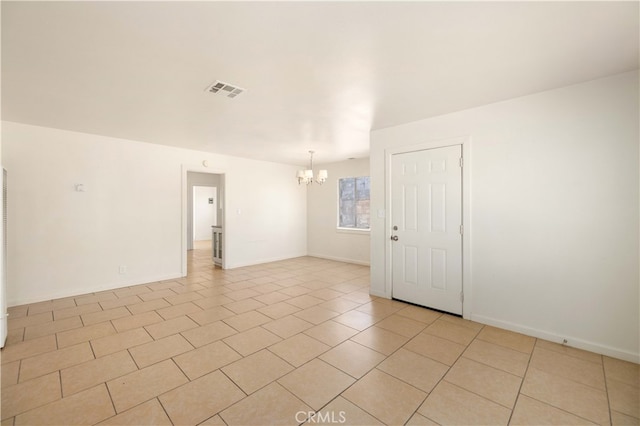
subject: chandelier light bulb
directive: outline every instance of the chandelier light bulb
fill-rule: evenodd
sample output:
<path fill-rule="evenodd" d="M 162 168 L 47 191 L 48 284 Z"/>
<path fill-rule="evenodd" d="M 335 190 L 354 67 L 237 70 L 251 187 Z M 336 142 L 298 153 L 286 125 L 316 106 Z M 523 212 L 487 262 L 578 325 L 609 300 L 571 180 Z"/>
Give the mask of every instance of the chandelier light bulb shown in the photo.
<path fill-rule="evenodd" d="M 314 151 L 309 151 L 310 156 L 309 167 L 308 169 L 300 170 L 297 171 L 296 176 L 299 184 L 304 183 L 308 185 L 314 183 L 313 161 L 313 157 Z M 319 185 L 323 184 L 327 180 L 328 176 L 327 170 L 323 169 L 319 171 L 317 177 L 315 180 Z"/>

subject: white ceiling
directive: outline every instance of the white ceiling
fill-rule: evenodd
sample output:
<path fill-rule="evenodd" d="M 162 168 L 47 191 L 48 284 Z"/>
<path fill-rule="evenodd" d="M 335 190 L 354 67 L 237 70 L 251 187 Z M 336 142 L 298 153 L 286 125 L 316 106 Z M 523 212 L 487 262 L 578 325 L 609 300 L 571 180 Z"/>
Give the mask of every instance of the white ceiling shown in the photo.
<path fill-rule="evenodd" d="M 639 61 L 639 2 L 120 2 L 2 2 L 2 120 L 6 120 L 292 164 L 306 164 L 309 149 L 315 149 L 317 163 L 368 156 L 369 131 L 636 69 Z M 216 79 L 248 89 L 234 100 L 208 93 L 204 89 Z"/>

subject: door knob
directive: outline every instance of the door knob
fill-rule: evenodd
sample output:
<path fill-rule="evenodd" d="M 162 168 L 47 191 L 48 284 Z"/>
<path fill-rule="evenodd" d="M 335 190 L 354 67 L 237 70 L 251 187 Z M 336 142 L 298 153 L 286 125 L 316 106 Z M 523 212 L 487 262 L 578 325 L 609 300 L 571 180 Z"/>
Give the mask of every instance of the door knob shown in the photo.
<path fill-rule="evenodd" d="M 392 237 L 391 235 L 391 240 L 396 241 L 398 241 L 398 236 L 394 235 Z"/>

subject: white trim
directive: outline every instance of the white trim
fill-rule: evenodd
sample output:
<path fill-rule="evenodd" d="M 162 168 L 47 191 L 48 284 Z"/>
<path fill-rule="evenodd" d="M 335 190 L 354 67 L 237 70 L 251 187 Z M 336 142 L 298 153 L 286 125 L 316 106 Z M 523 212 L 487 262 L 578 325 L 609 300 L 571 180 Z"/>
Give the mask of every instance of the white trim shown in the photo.
<path fill-rule="evenodd" d="M 13 300 L 10 301 L 9 306 L 16 306 L 70 297 L 79 297 L 99 292 L 141 285 L 152 284 L 160 281 L 175 280 L 183 277 L 177 273 L 172 275 L 152 276 L 144 278 L 133 279 L 126 281 L 120 281 L 116 283 L 104 284 L 89 288 L 85 287 L 79 287 L 72 289 L 67 289 L 49 294 L 48 293 L 45 299 L 36 297 Z"/>
<path fill-rule="evenodd" d="M 470 319 L 472 312 L 471 303 L 472 299 L 471 248 L 471 182 L 471 136 L 468 135 L 435 140 L 419 144 L 385 149 L 385 208 L 387 213 L 385 217 L 385 286 L 383 294 L 375 294 L 376 296 L 388 298 L 392 298 L 391 229 L 391 178 L 390 174 L 392 155 L 458 145 L 462 145 L 462 155 L 464 159 L 462 171 L 462 224 L 464 228 L 464 233 L 462 239 L 462 285 L 465 301 L 462 305 L 463 318 Z"/>
<path fill-rule="evenodd" d="M 4 347 L 7 339 L 8 333 L 7 308 L 8 307 L 7 296 L 7 253 L 4 252 L 5 246 L 7 246 L 6 241 L 7 235 L 5 235 L 4 227 L 4 223 L 0 225 L 0 347 Z M 5 176 L 6 170 L 0 164 L 0 187 L 2 188 L 2 192 L 0 192 L 0 206 L 4 211 L 6 201 L 4 198 L 4 187 L 7 183 L 5 180 Z"/>
<path fill-rule="evenodd" d="M 221 175 L 220 190 L 223 195 L 223 204 L 222 225 L 224 234 L 223 241 L 223 251 L 224 255 L 222 261 L 222 268 L 227 269 L 228 248 L 230 245 L 228 241 L 230 233 L 228 231 L 227 221 L 228 205 L 227 182 L 228 176 L 224 170 L 218 169 L 212 169 L 199 165 L 191 165 L 183 164 L 181 168 L 182 178 L 181 201 L 182 216 L 181 243 L 181 269 L 182 277 L 187 276 L 187 249 L 188 245 L 187 226 L 188 219 L 187 214 L 187 207 L 188 191 L 187 176 L 188 172 L 192 172 L 212 174 L 216 174 Z"/>
<path fill-rule="evenodd" d="M 312 257 L 340 262 L 354 264 L 365 266 L 370 266 L 370 262 L 363 261 L 352 259 L 337 257 L 333 256 L 329 256 L 318 254 L 314 254 L 310 253 L 306 255 L 309 257 Z"/>
<path fill-rule="evenodd" d="M 557 343 L 562 344 L 563 340 L 567 339 L 567 346 L 576 348 L 608 356 L 624 360 L 635 363 L 640 363 L 640 353 L 634 353 L 604 345 L 569 336 L 562 336 L 546 331 L 533 328 L 510 322 L 499 320 L 481 315 L 473 314 L 470 320 L 480 323 L 519 333 Z"/>
<path fill-rule="evenodd" d="M 286 256 L 256 260 L 251 262 L 230 264 L 226 265 L 224 269 L 232 269 L 246 267 L 275 262 L 293 259 L 307 256 L 307 253 L 302 253 L 298 254 L 294 254 Z"/>
<path fill-rule="evenodd" d="M 369 228 L 365 229 L 355 228 L 351 228 L 337 227 L 336 230 L 337 233 L 353 234 L 358 235 L 363 235 L 365 236 L 370 234 L 371 229 Z"/>
<path fill-rule="evenodd" d="M 369 294 L 373 296 L 389 299 L 390 299 L 390 297 L 384 293 L 383 293 L 376 291 L 370 289 Z"/>

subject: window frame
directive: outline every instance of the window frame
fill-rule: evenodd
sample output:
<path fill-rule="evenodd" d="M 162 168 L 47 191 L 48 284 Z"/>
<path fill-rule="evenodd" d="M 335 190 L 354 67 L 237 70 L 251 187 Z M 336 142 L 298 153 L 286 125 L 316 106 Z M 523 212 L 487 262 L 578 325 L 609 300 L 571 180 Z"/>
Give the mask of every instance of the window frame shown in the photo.
<path fill-rule="evenodd" d="M 340 194 L 340 181 L 343 179 L 354 179 L 354 186 L 355 184 L 355 179 L 362 178 L 369 178 L 369 203 L 371 199 L 370 194 L 370 175 L 362 175 L 360 176 L 347 176 L 339 177 L 336 182 L 336 195 L 337 199 L 336 218 L 336 232 L 340 233 L 351 234 L 359 234 L 370 233 L 371 229 L 371 209 L 369 204 L 369 228 L 345 227 L 340 226 L 341 199 Z M 356 224 L 357 222 L 357 210 L 354 214 L 356 215 Z"/>

